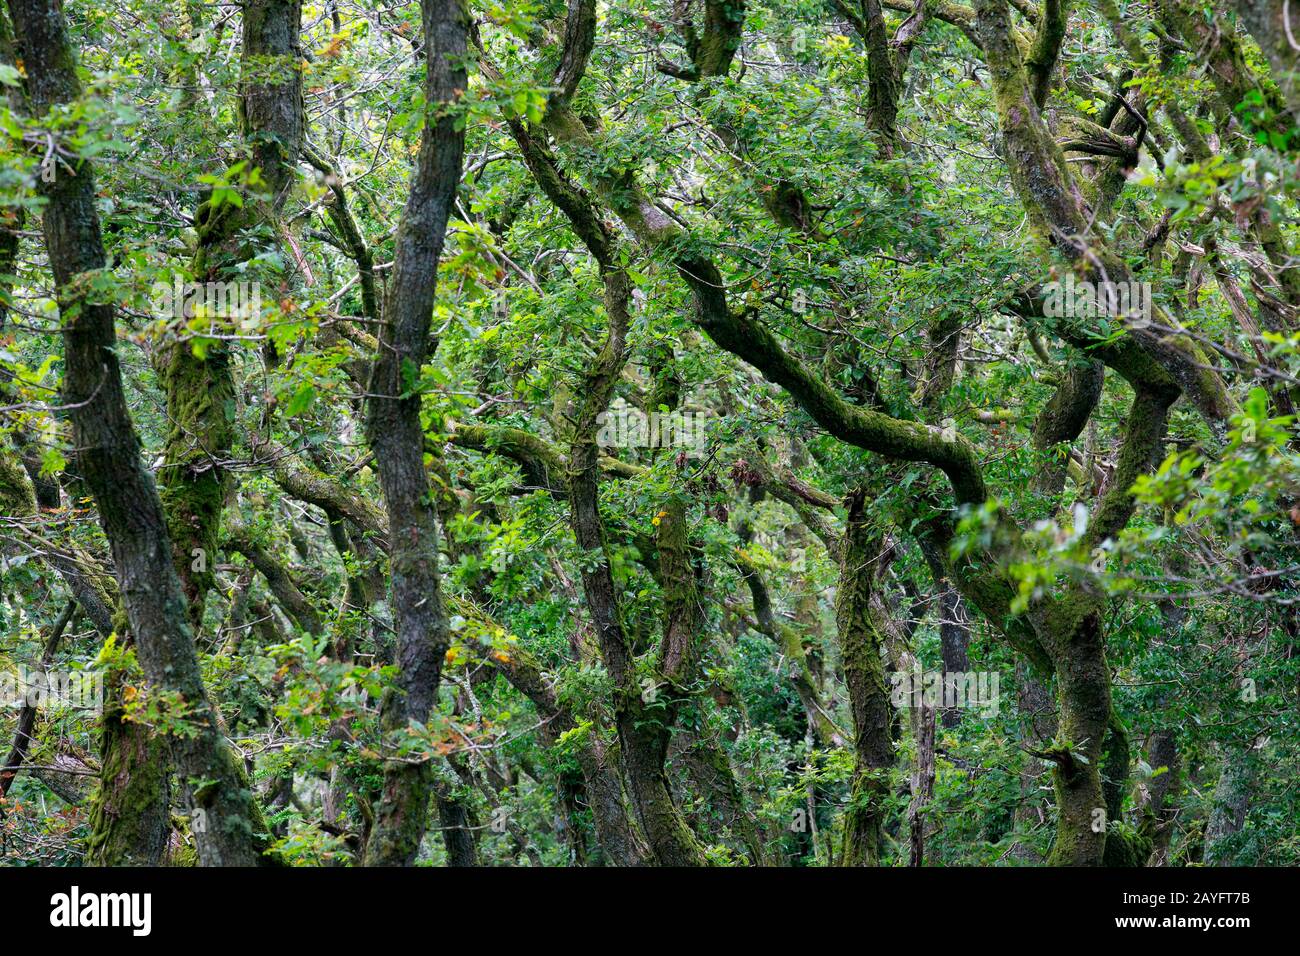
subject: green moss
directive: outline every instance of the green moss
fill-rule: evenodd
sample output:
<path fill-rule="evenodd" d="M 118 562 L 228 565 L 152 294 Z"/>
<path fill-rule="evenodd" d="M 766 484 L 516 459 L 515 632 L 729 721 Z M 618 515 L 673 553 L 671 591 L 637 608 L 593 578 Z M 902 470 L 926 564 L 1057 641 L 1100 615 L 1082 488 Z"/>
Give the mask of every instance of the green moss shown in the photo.
<path fill-rule="evenodd" d="M 852 797 L 846 813 L 841 863 L 847 866 L 875 865 L 880 859 L 884 806 L 888 796 L 889 772 L 894 760 L 891 732 L 891 711 L 881 648 L 881 632 L 871 606 L 877 557 L 881 550 L 881 538 L 864 513 L 864 494 L 860 491 L 851 496 L 843 549 L 839 590 L 837 594 L 836 618 L 844 676 L 849 692 L 855 734 Z"/>
<path fill-rule="evenodd" d="M 1108 819 L 1114 821 L 1121 820 L 1124 799 L 1129 777 L 1130 761 L 1128 732 L 1118 714 L 1112 713 L 1103 747 L 1101 768 L 1103 792 Z"/>
<path fill-rule="evenodd" d="M 1152 841 L 1149 835 L 1135 831 L 1123 822 L 1123 805 L 1130 774 L 1130 741 L 1127 729 L 1118 714 L 1112 712 L 1103 749 L 1101 769 L 1103 795 L 1109 822 L 1102 864 L 1108 867 L 1133 867 L 1144 866 L 1152 848 Z"/>
<path fill-rule="evenodd" d="M 428 763 L 392 765 L 385 773 L 382 798 L 377 804 L 377 817 L 365 853 L 365 866 L 409 866 L 416 858 L 426 826 L 432 782 L 431 769 Z"/>
<path fill-rule="evenodd" d="M 0 446 L 0 513 L 16 517 L 22 517 L 34 514 L 37 506 L 34 489 L 16 454 L 12 454 L 6 446 Z"/>
<path fill-rule="evenodd" d="M 214 583 L 213 568 L 218 550 L 221 516 L 226 495 L 227 476 L 221 463 L 228 457 L 233 438 L 234 386 L 227 351 L 213 347 L 204 357 L 196 356 L 187 341 L 172 346 L 163 375 L 170 427 L 164 451 L 165 462 L 160 474 L 160 491 L 177 564 L 189 603 L 192 621 L 201 620 L 204 598 Z"/>
<path fill-rule="evenodd" d="M 1144 867 L 1152 849 L 1151 840 L 1134 832 L 1122 823 L 1111 827 L 1107 832 L 1102 864 L 1107 867 Z"/>
<path fill-rule="evenodd" d="M 100 866 L 157 866 L 162 859 L 169 831 L 169 765 L 165 741 L 151 733 L 148 727 L 122 720 L 120 684 L 107 688 L 107 706 L 102 720 L 100 744 L 101 766 L 100 783 L 91 805 L 86 853 L 87 864 Z"/>

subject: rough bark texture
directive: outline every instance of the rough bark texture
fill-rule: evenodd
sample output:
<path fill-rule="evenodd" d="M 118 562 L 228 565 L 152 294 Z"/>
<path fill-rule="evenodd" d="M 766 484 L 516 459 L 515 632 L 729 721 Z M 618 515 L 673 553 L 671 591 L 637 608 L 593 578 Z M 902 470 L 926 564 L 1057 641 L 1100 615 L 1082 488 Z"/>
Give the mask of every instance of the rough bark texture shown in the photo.
<path fill-rule="evenodd" d="M 162 497 L 176 554 L 176 563 L 189 604 L 193 626 L 201 626 L 206 595 L 212 585 L 222 511 L 228 486 L 226 466 L 234 439 L 235 392 L 229 347 L 221 341 L 211 341 L 205 349 L 196 350 L 190 333 L 208 330 L 202 319 L 191 329 L 192 315 L 176 315 L 178 338 L 168 347 L 160 377 L 167 397 L 169 429 L 160 479 Z M 199 210 L 199 247 L 191 272 L 201 283 L 233 281 L 240 275 L 235 268 L 258 252 L 246 233 L 256 225 L 273 223 L 291 184 L 303 137 L 299 0 L 256 0 L 243 7 L 242 110 L 250 167 L 260 170 L 263 184 L 254 191 L 269 198 L 248 198 L 241 207 L 226 203 L 213 210 L 208 204 Z M 208 320 L 220 331 L 229 317 L 215 315 Z"/>
<path fill-rule="evenodd" d="M 1142 817 L 1138 832 L 1151 842 L 1151 850 L 1147 862 L 1149 866 L 1167 866 L 1170 843 L 1179 812 L 1177 800 L 1182 785 L 1181 764 L 1176 735 L 1172 730 L 1159 730 L 1152 734 L 1148 743 L 1146 761 L 1155 776 L 1144 785 L 1144 795 L 1141 804 Z"/>
<path fill-rule="evenodd" d="M 466 63 L 468 13 L 458 0 L 423 0 L 422 13 L 427 60 L 426 99 L 430 112 L 422 136 L 408 200 L 397 236 L 392 282 L 384 311 L 384 320 L 368 392 L 366 429 L 383 490 L 389 534 L 391 578 L 399 673 L 396 692 L 384 702 L 384 728 L 391 731 L 426 722 L 437 700 L 442 662 L 448 643 L 447 621 L 441 598 L 438 565 L 438 528 L 426 470 L 420 394 L 409 394 L 410 383 L 430 354 L 430 331 L 439 262 L 448 221 L 460 178 L 465 133 L 458 113 L 467 85 Z M 394 759 L 385 770 L 383 791 L 365 856 L 367 865 L 401 865 L 413 862 L 425 832 L 431 783 L 428 764 Z"/>
<path fill-rule="evenodd" d="M 918 543 L 931 573 L 938 605 L 941 652 L 944 676 L 950 673 L 965 673 L 969 668 L 968 650 L 970 639 L 970 626 L 965 604 L 959 591 L 950 578 L 932 539 L 922 537 Z M 960 721 L 960 715 L 955 707 L 945 707 L 942 712 L 942 722 L 945 727 L 954 727 Z"/>
<path fill-rule="evenodd" d="M 894 755 L 891 727 L 892 716 L 879 635 L 871 606 L 877 563 L 882 550 L 882 537 L 872 527 L 864 509 L 864 493 L 856 492 L 848 498 L 848 514 L 836 602 L 837 625 L 844 672 L 853 717 L 855 766 L 849 806 L 846 811 L 840 863 L 846 866 L 875 866 L 880 862 L 884 807 Z"/>
<path fill-rule="evenodd" d="M 465 802 L 450 795 L 446 796 L 439 795 L 436 799 L 440 827 L 447 856 L 447 865 L 454 867 L 473 867 L 478 865 L 478 856 L 472 827 L 473 823 Z"/>
<path fill-rule="evenodd" d="M 913 720 L 915 755 L 910 783 L 912 795 L 907 812 L 909 835 L 909 865 L 916 868 L 924 864 L 926 826 L 926 807 L 932 797 L 935 779 L 935 739 L 936 725 L 934 708 L 926 705 L 916 709 Z"/>
<path fill-rule="evenodd" d="M 665 769 L 673 712 L 673 673 L 685 661 L 680 641 L 690 642 L 692 635 L 676 633 L 672 608 L 682 602 L 672 594 L 666 596 L 665 638 L 657 672 L 647 690 L 639 684 L 634 651 L 622 620 L 619 597 L 611 571 L 598 504 L 599 451 L 596 439 L 599 415 L 607 409 L 625 359 L 625 338 L 629 322 L 630 281 L 622 270 L 606 272 L 606 306 L 610 335 L 587 371 L 574 424 L 569 466 L 569 483 L 573 530 L 579 547 L 599 557 L 582 572 L 584 591 L 605 666 L 615 687 L 614 717 L 632 803 L 654 861 L 661 865 L 698 865 L 704 860 L 699 847 L 673 801 Z M 663 512 L 660 525 L 661 560 L 685 547 L 685 530 L 678 518 Z M 673 578 L 691 573 L 674 565 Z"/>
<path fill-rule="evenodd" d="M 43 214 L 44 233 L 64 328 L 65 362 L 64 389 L 83 478 L 94 496 L 102 525 L 112 548 L 120 591 L 143 669 L 153 689 L 185 704 L 196 733 L 172 738 L 171 746 L 189 808 L 203 810 L 207 824 L 194 832 L 200 861 L 208 865 L 252 865 L 261 858 L 252 824 L 251 794 L 244 788 L 233 757 L 220 734 L 200 674 L 185 598 L 172 559 L 172 548 L 156 486 L 140 458 L 140 445 L 127 408 L 117 356 L 113 306 L 95 301 L 89 289 L 92 278 L 106 266 L 90 162 L 82 160 L 74 171 L 61 170 L 53 183 L 42 183 L 47 202 Z M 28 74 L 27 89 L 34 117 L 41 118 L 53 107 L 80 96 L 74 53 L 56 0 L 12 0 L 10 10 Z"/>
<path fill-rule="evenodd" d="M 1256 772 L 1249 750 L 1239 744 L 1235 747 L 1225 746 L 1219 748 L 1223 758 L 1221 773 L 1213 793 L 1213 803 L 1205 831 L 1204 862 L 1210 866 L 1231 865 L 1235 859 L 1227 840 L 1242 830 L 1250 804 Z"/>
<path fill-rule="evenodd" d="M 161 498 L 191 624 L 197 634 L 202 627 L 207 595 L 213 585 L 221 521 L 229 484 L 226 467 L 234 440 L 235 396 L 231 351 L 221 340 L 210 340 L 204 350 L 196 350 L 190 334 L 209 328 L 176 301 L 175 339 L 162 347 L 159 378 L 166 396 L 169 427 L 159 479 Z M 246 76 L 243 103 L 244 132 L 253 165 L 261 171 L 268 200 L 250 198 L 242 207 L 200 208 L 199 248 L 191 270 L 199 283 L 234 281 L 239 275 L 233 268 L 256 253 L 244 234 L 252 227 L 273 221 L 290 184 L 302 136 L 300 53 L 298 47 L 300 4 L 295 0 L 259 0 L 244 7 L 241 67 Z M 144 765 L 166 757 L 155 743 L 136 738 L 144 731 L 120 720 L 120 701 L 110 700 L 101 743 L 104 766 L 113 770 L 96 799 L 107 803 L 91 812 L 100 828 L 90 839 L 99 862 L 110 866 L 118 857 L 145 863 L 156 845 L 151 835 L 168 827 L 166 784 L 169 769 Z M 146 847 L 135 846 L 129 833 L 111 833 L 116 827 L 147 835 Z M 228 317 L 215 315 L 207 320 L 219 331 Z M 140 818 L 150 811 L 161 818 L 148 823 Z M 148 793 L 150 786 L 160 789 L 155 797 Z"/>
<path fill-rule="evenodd" d="M 170 755 L 165 739 L 152 733 L 150 727 L 125 719 L 122 697 L 126 682 L 120 676 L 105 685 L 105 705 L 100 728 L 100 778 L 90 809 L 89 820 L 91 828 L 86 847 L 86 863 L 96 866 L 158 866 L 164 857 L 171 828 L 170 809 L 172 792 Z"/>

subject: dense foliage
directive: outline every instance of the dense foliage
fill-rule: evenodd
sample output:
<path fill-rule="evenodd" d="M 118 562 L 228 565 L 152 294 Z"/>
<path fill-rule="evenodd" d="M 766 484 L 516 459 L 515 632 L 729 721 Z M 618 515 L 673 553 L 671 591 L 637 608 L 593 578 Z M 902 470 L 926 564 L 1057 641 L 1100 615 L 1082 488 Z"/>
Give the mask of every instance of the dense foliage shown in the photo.
<path fill-rule="evenodd" d="M 960 865 L 1300 864 L 1300 440 L 1294 411 L 1300 372 L 1300 46 L 1284 0 L 749 0 L 431 0 L 402 4 L 363 0 L 7 0 L 0 45 L 0 677 L 0 861 L 11 864 Z M 35 668 L 95 693 L 86 701 L 17 694 Z"/>

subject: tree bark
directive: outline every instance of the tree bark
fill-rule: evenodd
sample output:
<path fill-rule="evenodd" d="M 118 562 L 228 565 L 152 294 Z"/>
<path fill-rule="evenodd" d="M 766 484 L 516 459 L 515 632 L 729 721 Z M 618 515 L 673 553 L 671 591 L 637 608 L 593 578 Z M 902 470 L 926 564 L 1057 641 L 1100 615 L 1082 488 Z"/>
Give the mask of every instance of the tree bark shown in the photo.
<path fill-rule="evenodd" d="M 207 865 L 253 865 L 262 858 L 257 834 L 253 833 L 251 795 L 243 786 L 233 756 L 220 734 L 201 677 L 184 595 L 172 558 L 172 547 L 157 489 L 140 456 L 140 444 L 128 411 L 116 351 L 114 307 L 94 299 L 93 278 L 106 267 L 91 162 L 82 159 L 74 170 L 60 169 L 53 183 L 42 183 L 44 235 L 64 326 L 65 363 L 64 391 L 83 477 L 96 502 L 102 526 L 112 548 L 119 587 L 141 664 L 152 690 L 186 706 L 193 734 L 173 735 L 170 741 L 189 808 L 205 814 L 205 825 L 194 830 L 200 861 Z M 45 118 L 53 107 L 74 101 L 81 93 L 74 56 L 58 0 L 11 0 L 9 7 L 27 71 L 27 90 L 34 117 Z"/>
<path fill-rule="evenodd" d="M 843 669 L 853 715 L 855 760 L 849 807 L 845 814 L 841 866 L 876 866 L 880 862 L 885 800 L 888 794 L 890 770 L 894 762 L 890 700 L 886 684 L 880 637 L 871 606 L 877 564 L 883 548 L 883 537 L 873 528 L 865 509 L 865 493 L 860 489 L 848 497 L 848 513 L 841 562 L 840 584 L 836 596 L 836 615 Z"/>
<path fill-rule="evenodd" d="M 1213 793 L 1213 801 L 1205 833 L 1204 861 L 1207 866 L 1233 865 L 1234 855 L 1225 843 L 1243 828 L 1249 807 L 1256 774 L 1249 750 L 1243 745 L 1219 747 L 1223 760 L 1221 772 Z"/>
<path fill-rule="evenodd" d="M 437 700 L 443 659 L 449 640 L 438 570 L 438 527 L 424 463 L 425 447 L 419 394 L 410 394 L 410 383 L 431 353 L 430 331 L 439 263 L 448 221 L 460 178 L 464 144 L 464 118 L 459 113 L 468 82 L 465 62 L 470 15 L 458 0 L 422 0 L 422 15 L 427 64 L 425 92 L 429 116 L 423 131 L 410 192 L 396 240 L 393 274 L 368 392 L 365 429 L 374 455 L 387 510 L 393 607 L 399 670 L 396 689 L 383 703 L 383 726 L 389 733 L 426 722 Z M 389 763 L 365 856 L 366 865 L 404 865 L 413 862 L 425 832 L 432 780 L 428 763 L 397 760 Z"/>

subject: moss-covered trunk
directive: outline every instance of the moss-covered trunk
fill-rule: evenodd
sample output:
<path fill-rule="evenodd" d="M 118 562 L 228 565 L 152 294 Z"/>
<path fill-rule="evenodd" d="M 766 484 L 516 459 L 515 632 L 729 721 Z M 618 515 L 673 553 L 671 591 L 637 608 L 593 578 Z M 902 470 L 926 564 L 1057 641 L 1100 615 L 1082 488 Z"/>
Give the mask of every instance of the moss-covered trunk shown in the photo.
<path fill-rule="evenodd" d="M 1048 861 L 1052 865 L 1101 866 L 1109 821 L 1102 786 L 1102 755 L 1111 714 L 1111 685 L 1105 650 L 1104 630 L 1099 600 L 1081 597 L 1073 601 L 1061 600 L 1035 622 L 1037 629 L 1055 664 L 1059 707 L 1059 724 L 1056 742 L 1046 753 L 1055 764 L 1054 781 L 1058 815 L 1055 840 Z"/>
<path fill-rule="evenodd" d="M 877 563 L 882 550 L 882 536 L 872 526 L 865 510 L 865 493 L 860 490 L 851 494 L 841 561 L 841 571 L 836 610 L 842 664 L 853 716 L 854 742 L 854 768 L 849 806 L 846 810 L 840 862 L 845 866 L 874 866 L 880 863 L 885 798 L 888 794 L 889 773 L 894 761 L 890 709 L 880 637 L 871 606 Z"/>
<path fill-rule="evenodd" d="M 634 828 L 627 814 L 621 753 L 618 746 L 596 739 L 592 728 L 593 739 L 580 749 L 578 756 L 598 842 L 604 862 L 618 866 L 644 866 L 649 854 L 641 837 Z"/>
<path fill-rule="evenodd" d="M 251 865 L 260 859 L 252 824 L 251 798 L 221 734 L 203 684 L 183 592 L 172 559 L 171 543 L 156 487 L 140 456 L 140 443 L 129 412 L 117 357 L 114 307 L 90 294 L 94 277 L 106 267 L 91 163 L 82 159 L 74 175 L 60 173 L 41 185 L 44 198 L 43 229 L 62 319 L 65 357 L 63 388 L 81 473 L 95 500 L 101 522 L 112 549 L 117 579 L 130 628 L 137 641 L 139 660 L 153 692 L 186 708 L 187 733 L 172 735 L 170 742 L 189 808 L 204 812 L 205 826 L 194 833 L 200 858 L 206 864 Z M 14 0 L 9 5 L 27 74 L 26 88 L 34 116 L 39 117 L 81 96 L 77 68 L 60 5 L 52 0 Z"/>
<path fill-rule="evenodd" d="M 86 863 L 95 866 L 157 866 L 164 857 L 170 831 L 170 758 L 165 738 L 154 734 L 145 725 L 124 720 L 121 694 L 123 682 L 119 677 L 105 687 L 105 709 L 101 718 L 100 737 L 101 768 L 98 787 L 89 814 L 90 833 L 86 845 Z"/>
<path fill-rule="evenodd" d="M 191 626 L 196 634 L 202 627 L 207 596 L 213 585 L 222 513 L 228 490 L 226 466 L 234 442 L 235 396 L 231 351 L 218 339 L 204 349 L 195 349 L 189 333 L 199 331 L 183 297 L 174 303 L 177 336 L 161 353 L 160 379 L 166 398 L 169 427 L 158 481 L 176 567 L 185 596 Z M 301 92 L 298 45 L 300 3 L 295 0 L 259 0 L 244 8 L 243 71 L 260 79 L 244 82 L 244 133 L 271 199 L 200 213 L 199 249 L 192 270 L 200 283 L 233 281 L 236 267 L 256 253 L 243 234 L 256 225 L 273 220 L 291 180 L 302 137 Z M 106 773 L 92 810 L 91 851 L 104 866 L 119 863 L 157 864 L 163 851 L 153 835 L 168 828 L 168 775 L 165 749 L 142 728 L 121 721 L 117 685 L 107 688 L 110 698 L 101 737 L 101 756 Z M 229 317 L 218 315 L 207 318 L 218 329 Z M 268 76 L 268 63 L 277 66 Z"/>

